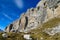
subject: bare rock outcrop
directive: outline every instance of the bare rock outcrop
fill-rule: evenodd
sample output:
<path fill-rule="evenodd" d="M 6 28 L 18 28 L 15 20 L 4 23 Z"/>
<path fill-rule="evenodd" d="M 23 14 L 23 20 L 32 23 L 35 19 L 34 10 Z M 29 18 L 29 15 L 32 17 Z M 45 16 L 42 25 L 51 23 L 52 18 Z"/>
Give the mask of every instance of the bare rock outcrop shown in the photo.
<path fill-rule="evenodd" d="M 23 14 L 19 17 L 21 18 L 17 20 L 8 26 L 6 27 L 5 31 L 8 32 L 28 32 L 28 31 L 38 27 L 38 25 L 40 25 L 52 18 L 59 16 L 58 17 L 60 16 L 60 0 L 42 0 L 37 4 L 36 8 L 34 8 L 28 9 L 26 13 L 21 13 Z"/>

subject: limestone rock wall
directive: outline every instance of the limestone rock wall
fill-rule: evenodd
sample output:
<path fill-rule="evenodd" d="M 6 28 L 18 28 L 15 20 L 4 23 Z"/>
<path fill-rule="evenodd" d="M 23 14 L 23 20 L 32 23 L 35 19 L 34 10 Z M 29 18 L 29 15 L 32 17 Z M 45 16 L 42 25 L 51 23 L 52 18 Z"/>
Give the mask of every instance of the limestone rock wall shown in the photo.
<path fill-rule="evenodd" d="M 60 0 L 55 0 L 57 1 L 53 0 L 41 0 L 37 5 L 36 8 L 34 8 L 28 9 L 26 13 L 22 13 L 22 14 L 19 19 L 14 22 L 8 26 L 6 27 L 5 31 L 8 32 L 28 32 L 28 31 L 38 27 L 38 25 L 40 25 L 52 18 L 59 16 L 60 16 Z M 50 5 L 51 1 L 53 2 L 51 6 L 51 3 Z M 53 5 L 53 3 L 54 3 L 54 4 Z"/>

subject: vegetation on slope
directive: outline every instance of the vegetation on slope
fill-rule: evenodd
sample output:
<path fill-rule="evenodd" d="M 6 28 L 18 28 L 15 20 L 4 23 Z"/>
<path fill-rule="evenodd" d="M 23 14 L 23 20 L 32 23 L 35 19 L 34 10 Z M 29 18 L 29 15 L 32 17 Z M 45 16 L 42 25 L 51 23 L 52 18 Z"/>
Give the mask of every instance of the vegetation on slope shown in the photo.
<path fill-rule="evenodd" d="M 0 33 L 0 40 L 25 40 L 22 35 L 22 33 L 7 33 L 8 37 L 6 38 L 2 37 L 2 34 L 4 33 Z"/>
<path fill-rule="evenodd" d="M 28 33 L 26 33 L 32 35 L 31 36 L 32 39 L 33 37 L 33 40 L 60 40 L 60 33 L 58 33 L 52 36 L 44 32 L 43 31 L 43 30 L 48 28 L 52 28 L 59 24 L 60 22 L 60 18 L 54 18 L 50 20 L 45 23 L 44 23 L 40 26 L 37 28 L 32 30 Z M 25 40 L 23 37 L 23 36 L 25 33 L 8 33 L 7 32 L 8 36 L 7 38 L 3 38 L 2 35 L 2 33 L 0 33 L 0 40 Z"/>
<path fill-rule="evenodd" d="M 54 17 L 56 18 L 53 18 L 39 26 L 38 28 L 31 30 L 31 32 L 36 32 L 34 31 L 38 32 L 36 31 L 41 31 L 48 28 L 52 28 L 58 25 L 59 23 L 60 25 L 60 18 Z"/>
<path fill-rule="evenodd" d="M 55 18 L 57 17 L 54 18 L 50 20 L 45 23 L 44 23 L 36 29 L 30 31 L 32 34 L 33 32 L 32 37 L 34 37 L 36 39 L 41 40 L 42 37 L 44 40 L 60 40 L 60 34 L 58 32 L 57 34 L 52 36 L 42 31 L 48 28 L 52 28 L 57 26 L 60 22 L 60 18 Z"/>

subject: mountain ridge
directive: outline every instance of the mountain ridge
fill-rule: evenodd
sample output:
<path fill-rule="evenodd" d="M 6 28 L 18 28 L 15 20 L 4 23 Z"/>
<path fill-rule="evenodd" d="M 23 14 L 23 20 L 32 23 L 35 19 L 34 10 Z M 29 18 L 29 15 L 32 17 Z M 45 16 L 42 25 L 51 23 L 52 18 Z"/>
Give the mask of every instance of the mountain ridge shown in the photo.
<path fill-rule="evenodd" d="M 55 17 L 60 17 L 60 0 L 55 0 L 57 1 L 51 0 L 42 0 L 37 4 L 36 8 L 34 8 L 28 9 L 26 13 L 21 13 L 23 14 L 19 17 L 21 18 L 17 20 L 5 28 L 5 31 L 8 32 L 27 32 L 33 29 L 37 28 L 37 26 L 42 24 Z M 52 3 L 53 1 L 54 3 L 55 4 Z M 50 3 L 51 1 L 51 5 Z"/>

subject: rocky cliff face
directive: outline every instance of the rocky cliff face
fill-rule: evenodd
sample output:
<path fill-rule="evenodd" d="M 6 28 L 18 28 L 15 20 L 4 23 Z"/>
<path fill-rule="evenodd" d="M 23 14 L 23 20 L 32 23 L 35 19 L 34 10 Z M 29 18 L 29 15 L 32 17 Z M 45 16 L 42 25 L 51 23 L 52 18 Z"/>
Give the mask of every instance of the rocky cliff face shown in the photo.
<path fill-rule="evenodd" d="M 34 8 L 28 9 L 26 13 L 22 13 L 22 14 L 19 19 L 14 22 L 8 26 L 6 27 L 5 31 L 8 32 L 27 32 L 38 27 L 38 25 L 44 24 L 43 23 L 48 21 L 50 19 L 56 17 L 60 17 L 60 0 L 42 0 L 37 4 L 36 8 Z"/>

